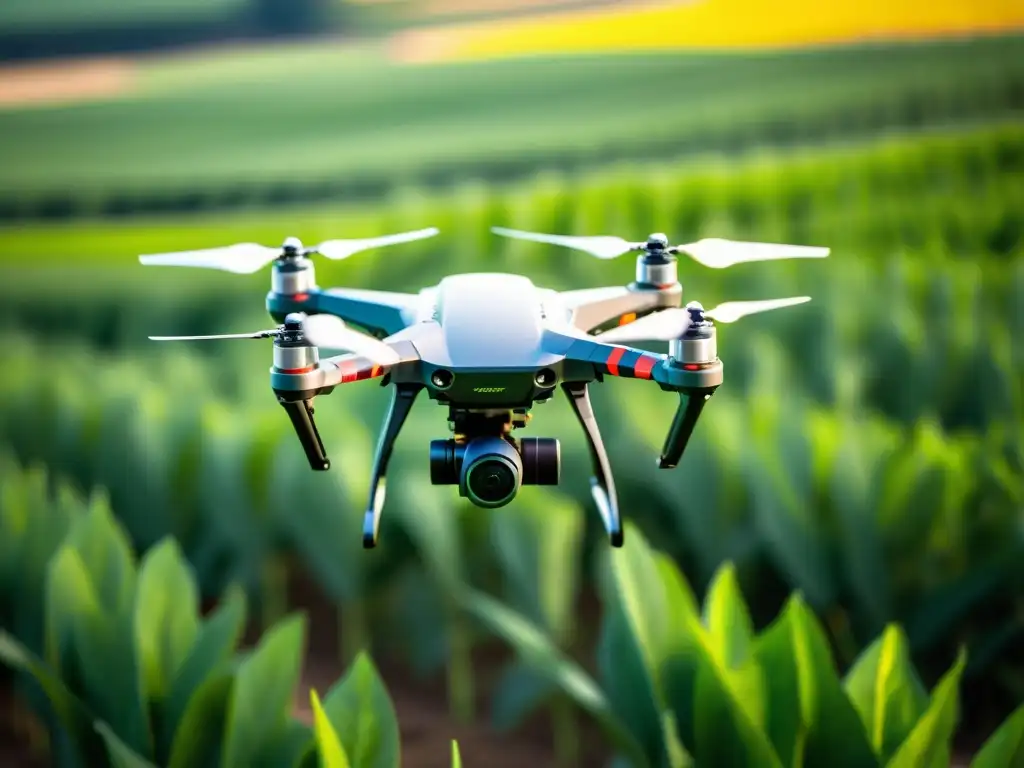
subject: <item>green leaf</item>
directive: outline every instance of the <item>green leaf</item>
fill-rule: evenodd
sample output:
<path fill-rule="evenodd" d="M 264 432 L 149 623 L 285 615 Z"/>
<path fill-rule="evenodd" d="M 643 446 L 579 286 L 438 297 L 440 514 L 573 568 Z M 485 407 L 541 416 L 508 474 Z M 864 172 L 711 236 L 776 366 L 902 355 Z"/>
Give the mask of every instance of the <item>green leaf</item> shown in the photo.
<path fill-rule="evenodd" d="M 928 695 L 913 669 L 907 640 L 902 630 L 897 625 L 890 625 L 878 639 L 862 653 L 846 676 L 844 687 L 858 713 L 871 740 L 872 747 L 882 763 L 886 763 L 909 735 L 928 705 Z"/>
<path fill-rule="evenodd" d="M 120 739 L 107 724 L 98 720 L 95 724 L 95 729 L 103 739 L 111 765 L 115 768 L 157 768 L 153 764 L 135 752 Z"/>
<path fill-rule="evenodd" d="M 992 736 L 988 738 L 971 763 L 971 768 L 1014 768 L 1024 764 L 1024 703 L 1008 717 Z"/>
<path fill-rule="evenodd" d="M 803 416 L 798 406 L 787 406 L 786 417 L 773 418 L 769 427 L 763 427 L 773 439 L 752 441 L 744 452 L 744 466 L 751 489 L 751 497 L 755 525 L 773 561 L 792 583 L 799 585 L 815 606 L 823 607 L 833 603 L 837 589 L 820 520 L 812 515 L 810 467 L 812 463 L 809 441 L 803 433 Z"/>
<path fill-rule="evenodd" d="M 111 511 L 109 500 L 105 493 L 97 491 L 93 493 L 87 514 L 75 522 L 69 534 L 68 544 L 77 550 L 95 586 L 102 606 L 109 613 L 119 613 L 131 606 L 135 591 L 136 576 L 134 555 L 129 539 Z"/>
<path fill-rule="evenodd" d="M 263 751 L 266 745 L 287 723 L 300 671 L 304 650 L 306 627 L 306 617 L 300 613 L 285 619 L 267 632 L 251 655 L 239 667 L 228 713 L 223 755 L 223 768 L 249 768 Z"/>
<path fill-rule="evenodd" d="M 388 488 L 389 498 L 394 497 L 393 513 L 406 532 L 423 559 L 432 579 L 441 587 L 444 594 L 451 594 L 460 590 L 464 577 L 465 566 L 459 541 L 456 507 L 452 505 L 445 489 L 439 490 L 431 486 L 428 478 L 421 476 L 410 476 L 402 483 Z"/>
<path fill-rule="evenodd" d="M 451 768 L 462 768 L 462 764 L 460 752 L 457 740 L 451 740 Z"/>
<path fill-rule="evenodd" d="M 397 768 L 400 764 L 400 741 L 397 717 L 390 697 L 369 656 L 363 652 L 358 655 L 344 676 L 333 686 L 324 699 L 324 709 L 340 740 L 348 759 L 355 765 L 367 768 Z"/>
<path fill-rule="evenodd" d="M 54 556 L 49 565 L 46 579 L 45 602 L 46 611 L 45 630 L 45 657 L 48 664 L 55 669 L 60 676 L 66 679 L 75 679 L 75 644 L 74 629 L 76 612 L 84 610 L 98 612 L 100 608 L 99 600 L 82 560 L 77 551 L 65 545 Z"/>
<path fill-rule="evenodd" d="M 650 761 L 656 765 L 672 761 L 672 755 L 686 751 L 676 740 L 677 732 L 685 744 L 691 728 L 687 716 L 677 711 L 674 715 L 683 719 L 680 728 L 666 730 L 666 713 L 670 708 L 664 685 L 663 669 L 670 659 L 691 660 L 692 631 L 698 624 L 695 601 L 674 566 L 666 556 L 651 549 L 641 531 L 630 522 L 624 535 L 632 542 L 628 547 L 608 551 L 600 588 L 605 609 L 598 655 L 599 668 L 613 708 L 641 744 Z M 676 664 L 673 672 L 686 677 Z M 681 704 L 691 707 L 692 699 Z"/>
<path fill-rule="evenodd" d="M 841 543 L 841 563 L 851 590 L 860 607 L 865 619 L 871 627 L 881 629 L 890 611 L 889 582 L 881 537 L 872 497 L 878 484 L 878 453 L 857 441 L 858 432 L 850 424 L 841 433 L 846 435 L 832 468 L 831 488 L 837 515 L 838 536 Z"/>
<path fill-rule="evenodd" d="M 954 666 L 943 676 L 933 692 L 930 704 L 908 737 L 887 764 L 887 768 L 947 768 L 950 763 L 951 744 L 958 718 L 958 687 L 966 661 L 966 652 L 961 648 Z"/>
<path fill-rule="evenodd" d="M 572 608 L 578 585 L 577 563 L 583 528 L 584 517 L 579 507 L 552 493 L 544 493 L 540 498 L 522 506 L 517 514 L 496 514 L 491 516 L 490 537 L 501 564 L 510 604 L 521 611 L 532 621 L 546 629 L 561 647 L 570 640 Z"/>
<path fill-rule="evenodd" d="M 333 726 L 325 713 L 315 690 L 310 690 L 310 696 L 314 717 L 314 725 L 317 748 L 321 761 L 322 768 L 349 768 L 350 764 L 346 753 Z"/>
<path fill-rule="evenodd" d="M 781 762 L 766 734 L 750 718 L 742 702 L 741 696 L 729 670 L 718 657 L 714 650 L 713 641 L 698 628 L 699 641 L 696 645 L 700 665 L 697 672 L 694 729 L 694 753 L 700 765 L 752 765 L 781 768 Z"/>
<path fill-rule="evenodd" d="M 759 729 L 765 726 L 765 686 L 764 673 L 753 653 L 754 632 L 753 625 L 741 593 L 734 566 L 727 563 L 721 568 L 710 586 L 705 605 L 705 621 L 714 652 L 723 669 L 727 670 L 731 687 L 751 722 Z"/>
<path fill-rule="evenodd" d="M 492 723 L 497 730 L 507 731 L 516 728 L 528 714 L 536 710 L 557 691 L 551 680 L 541 674 L 535 669 L 520 662 L 514 662 L 506 667 L 501 676 L 492 695 Z"/>
<path fill-rule="evenodd" d="M 197 585 L 184 560 L 177 542 L 172 538 L 167 538 L 146 553 L 140 566 L 135 612 L 135 636 L 147 694 L 151 700 L 163 700 L 170 691 L 172 682 L 188 655 L 199 629 Z"/>
<path fill-rule="evenodd" d="M 664 688 L 666 705 L 675 718 L 675 731 L 686 748 L 693 750 L 695 745 L 695 709 L 697 677 L 700 666 L 700 654 L 696 649 L 697 640 L 696 633 L 701 630 L 696 599 L 675 563 L 667 556 L 655 553 L 655 563 L 663 593 L 665 611 L 670 620 L 667 626 L 667 640 L 660 666 L 660 677 Z"/>
<path fill-rule="evenodd" d="M 600 725 L 616 748 L 628 756 L 637 768 L 647 768 L 649 762 L 640 746 L 612 711 L 607 699 L 595 682 L 576 663 L 565 656 L 542 631 L 521 615 L 487 595 L 470 589 L 460 595 L 464 608 L 516 650 L 523 664 L 528 665 L 553 682 L 557 687 Z"/>
<path fill-rule="evenodd" d="M 223 751 L 225 730 L 235 679 L 231 672 L 223 670 L 205 678 L 191 694 L 178 722 L 178 726 L 173 733 L 167 764 L 170 768 L 219 768 L 221 764 L 220 757 Z"/>
<path fill-rule="evenodd" d="M 47 656 L 62 678 L 72 681 L 97 717 L 110 724 L 133 749 L 148 755 L 151 749 L 149 726 L 137 669 L 130 613 L 105 611 L 93 581 L 78 550 L 64 545 L 50 564 L 47 587 Z"/>
<path fill-rule="evenodd" d="M 755 641 L 754 651 L 762 669 L 771 671 L 766 677 L 765 695 L 768 702 L 766 725 L 766 730 L 782 765 L 800 768 L 804 765 L 804 751 L 813 716 L 808 695 L 802 695 L 801 684 L 808 676 L 806 664 L 801 668 L 794 646 L 793 628 L 790 612 L 784 611 Z"/>
<path fill-rule="evenodd" d="M 269 743 L 264 753 L 260 755 L 258 763 L 252 768 L 300 768 L 310 754 L 313 758 L 315 764 L 317 758 L 316 741 L 313 731 L 305 724 L 296 720 L 291 720 Z"/>
<path fill-rule="evenodd" d="M 246 617 L 246 596 L 240 588 L 232 587 L 226 592 L 221 604 L 208 620 L 204 622 L 198 631 L 195 642 L 170 684 L 170 690 L 164 711 L 161 748 L 157 753 L 162 755 L 176 739 L 176 733 L 187 711 L 193 704 L 194 696 L 211 674 L 229 659 L 237 646 L 244 628 Z"/>
<path fill-rule="evenodd" d="M 92 716 L 83 702 L 72 693 L 54 670 L 11 635 L 0 629 L 0 661 L 12 669 L 27 673 L 37 682 L 45 694 L 60 722 L 74 741 L 78 751 L 86 765 L 95 764 L 107 752 L 104 744 L 92 725 Z"/>
<path fill-rule="evenodd" d="M 798 592 L 787 602 L 786 611 L 790 616 L 795 658 L 800 675 L 799 680 L 802 717 L 811 723 L 805 751 L 806 765 L 828 765 L 836 767 L 861 768 L 878 765 L 862 723 L 854 707 L 843 690 L 826 635 L 815 615 Z"/>

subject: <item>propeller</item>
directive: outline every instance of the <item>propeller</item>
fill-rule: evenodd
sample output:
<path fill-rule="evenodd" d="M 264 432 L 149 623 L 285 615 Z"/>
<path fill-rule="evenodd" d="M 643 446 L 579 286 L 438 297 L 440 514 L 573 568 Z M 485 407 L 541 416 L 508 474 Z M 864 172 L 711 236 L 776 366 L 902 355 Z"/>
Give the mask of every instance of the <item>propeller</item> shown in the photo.
<path fill-rule="evenodd" d="M 339 318 L 333 315 L 319 314 L 305 317 L 303 332 L 307 341 L 314 346 L 321 348 L 350 351 L 381 365 L 393 365 L 400 361 L 401 357 L 390 345 L 371 336 L 352 330 Z"/>
<path fill-rule="evenodd" d="M 341 319 L 331 315 L 318 315 L 306 316 L 295 314 L 287 317 L 284 325 L 279 328 L 259 331 L 251 333 L 187 336 L 149 336 L 150 341 L 182 341 L 274 338 L 290 334 L 302 334 L 306 341 L 314 347 L 354 353 L 380 365 L 393 365 L 401 359 L 400 355 L 385 342 L 347 327 Z"/>
<path fill-rule="evenodd" d="M 432 237 L 440 233 L 436 227 L 372 238 L 342 240 L 338 239 L 325 241 L 316 246 L 305 248 L 297 238 L 288 237 L 280 247 L 272 247 L 254 243 L 241 243 L 223 247 L 169 253 L 140 255 L 139 260 L 142 265 L 167 266 L 185 266 L 215 269 L 240 274 L 249 274 L 257 272 L 278 258 L 295 258 L 312 254 L 319 254 L 329 259 L 340 260 L 365 250 Z"/>
<path fill-rule="evenodd" d="M 697 302 L 692 302 L 684 308 L 670 308 L 646 316 L 625 325 L 610 329 L 597 337 L 602 341 L 617 343 L 622 342 L 671 341 L 682 337 L 692 323 L 701 318 L 706 317 L 721 323 L 732 323 L 746 316 L 809 302 L 812 297 L 805 296 L 770 300 L 725 302 L 710 310 L 706 310 Z"/>
<path fill-rule="evenodd" d="M 651 234 L 646 242 L 631 242 L 615 236 L 582 237 L 534 233 L 492 226 L 492 233 L 511 238 L 552 244 L 587 252 L 600 259 L 613 259 L 631 251 L 645 251 L 649 253 L 673 255 L 684 254 L 706 267 L 715 268 L 724 268 L 740 263 L 795 258 L 823 258 L 829 255 L 830 248 L 724 240 L 719 238 L 706 238 L 690 244 L 670 246 L 667 237 L 660 233 Z"/>

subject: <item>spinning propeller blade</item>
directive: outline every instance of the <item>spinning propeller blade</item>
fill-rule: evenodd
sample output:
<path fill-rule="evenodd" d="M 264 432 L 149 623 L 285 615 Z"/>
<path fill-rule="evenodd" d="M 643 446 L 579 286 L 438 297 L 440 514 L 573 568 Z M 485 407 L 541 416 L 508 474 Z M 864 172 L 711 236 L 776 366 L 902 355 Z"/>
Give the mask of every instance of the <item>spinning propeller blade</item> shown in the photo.
<path fill-rule="evenodd" d="M 162 341 L 178 341 L 201 340 L 242 339 L 252 339 L 269 338 L 278 334 L 278 330 L 274 329 L 245 334 L 197 335 L 199 336 L 149 336 L 149 340 Z"/>
<path fill-rule="evenodd" d="M 440 232 L 437 228 L 427 228 L 419 230 L 373 238 L 325 241 L 312 250 L 329 259 L 336 260 L 344 259 L 356 253 L 373 248 L 413 241 L 435 236 Z"/>
<path fill-rule="evenodd" d="M 182 266 L 215 269 L 240 274 L 252 274 L 263 268 L 281 255 L 282 249 L 264 246 L 256 243 L 241 243 L 224 247 L 169 253 L 141 255 L 138 260 L 144 265 L 165 266 Z"/>
<path fill-rule="evenodd" d="M 582 237 L 544 234 L 527 232 L 499 227 L 492 227 L 491 231 L 496 234 L 511 238 L 552 244 L 587 252 L 600 259 L 613 259 L 629 251 L 642 247 L 643 243 L 631 243 L 619 237 L 606 236 Z"/>
<path fill-rule="evenodd" d="M 378 364 L 389 365 L 397 363 L 401 358 L 395 350 L 384 342 L 360 332 L 348 328 L 341 319 L 332 315 L 321 314 L 308 316 L 304 322 L 304 334 L 307 341 L 314 346 L 322 348 L 348 351 L 366 358 Z"/>
<path fill-rule="evenodd" d="M 169 253 L 140 255 L 139 260 L 142 265 L 167 266 L 183 266 L 215 269 L 240 274 L 250 274 L 258 271 L 282 256 L 297 256 L 318 253 L 329 259 L 336 260 L 343 259 L 364 250 L 431 237 L 439 233 L 437 227 L 373 238 L 346 240 L 329 240 L 311 248 L 303 248 L 301 242 L 294 238 L 288 238 L 281 247 L 271 247 L 253 243 L 242 243 L 224 247 Z"/>
<path fill-rule="evenodd" d="M 655 341 L 670 341 L 682 337 L 692 322 L 688 308 L 670 308 L 651 314 L 625 325 L 614 328 L 601 334 L 597 338 L 603 342 L 620 343 Z M 805 296 L 771 300 L 726 302 L 710 310 L 704 311 L 704 316 L 721 323 L 731 323 L 745 316 L 809 302 L 812 298 Z"/>
<path fill-rule="evenodd" d="M 802 258 L 823 258 L 829 256 L 830 248 L 820 247 L 736 241 L 732 241 L 716 238 L 706 238 L 691 244 L 675 246 L 672 251 L 683 253 L 704 266 L 712 268 L 725 268 L 736 264 L 772 260 Z"/>
<path fill-rule="evenodd" d="M 391 365 L 400 361 L 401 356 L 389 345 L 373 337 L 349 328 L 337 316 L 322 314 L 307 316 L 296 314 L 289 317 L 281 328 L 245 334 L 227 334 L 188 336 L 150 336 L 149 340 L 162 341 L 180 341 L 272 338 L 287 333 L 289 328 L 298 333 L 301 324 L 301 332 L 306 341 L 313 346 L 328 349 L 354 353 L 380 365 Z"/>
<path fill-rule="evenodd" d="M 630 251 L 638 251 L 653 247 L 659 247 L 662 253 L 686 255 L 702 265 L 713 268 L 723 268 L 740 263 L 793 258 L 823 258 L 829 255 L 831 249 L 820 247 L 735 241 L 716 238 L 706 238 L 691 244 L 668 246 L 663 234 L 652 235 L 648 242 L 630 242 L 618 237 L 608 236 L 582 237 L 534 233 L 492 226 L 492 233 L 518 239 L 552 244 L 584 251 L 602 259 L 614 259 Z"/>

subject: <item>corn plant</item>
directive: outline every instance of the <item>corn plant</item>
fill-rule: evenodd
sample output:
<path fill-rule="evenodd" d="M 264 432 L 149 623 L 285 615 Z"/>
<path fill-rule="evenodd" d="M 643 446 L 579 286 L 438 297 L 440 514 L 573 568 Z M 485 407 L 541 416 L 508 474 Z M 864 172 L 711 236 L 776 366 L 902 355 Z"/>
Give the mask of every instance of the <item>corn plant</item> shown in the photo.
<path fill-rule="evenodd" d="M 522 504 L 519 513 L 498 512 L 492 515 L 489 542 L 499 563 L 505 604 L 521 612 L 537 625 L 557 648 L 568 652 L 575 640 L 573 611 L 580 584 L 579 568 L 583 542 L 584 518 L 578 505 L 555 494 L 532 494 L 528 504 Z M 542 701 L 549 701 L 555 741 L 556 760 L 563 765 L 577 764 L 577 734 L 571 702 L 563 697 L 529 666 L 517 660 L 506 668 L 494 694 L 492 720 L 502 730 L 515 727 L 529 710 Z"/>
<path fill-rule="evenodd" d="M 1024 629 L 1017 613 L 1021 599 L 1012 587 L 1024 577 L 1024 543 L 1018 521 L 1024 493 L 1020 436 L 993 433 L 987 436 L 948 435 L 926 420 L 907 431 L 881 420 L 821 410 L 794 396 L 779 395 L 781 382 L 759 376 L 760 394 L 741 399 L 720 392 L 708 409 L 680 467 L 670 475 L 633 458 L 659 449 L 664 431 L 649 415 L 653 396 L 635 387 L 622 391 L 608 415 L 609 427 L 633 436 L 614 450 L 630 489 L 644 489 L 665 514 L 649 523 L 699 586 L 707 584 L 721 561 L 735 561 L 754 595 L 766 560 L 790 588 L 800 590 L 813 609 L 830 620 L 846 663 L 891 621 L 905 625 L 916 653 L 946 648 L 952 635 L 964 636 L 972 647 L 987 649 L 972 662 L 970 675 L 980 674 L 1007 654 Z M 995 620 L 987 615 L 998 604 Z"/>
<path fill-rule="evenodd" d="M 906 639 L 899 626 L 891 623 L 840 678 L 823 628 L 799 593 L 792 595 L 777 618 L 760 634 L 755 632 L 731 563 L 718 570 L 701 609 L 677 566 L 666 555 L 651 548 L 639 530 L 630 523 L 628 548 L 610 550 L 601 572 L 603 615 L 597 681 L 558 649 L 534 622 L 484 593 L 469 591 L 462 596 L 466 609 L 517 650 L 524 662 L 562 691 L 600 725 L 621 764 L 640 766 L 738 765 L 779 766 L 948 766 L 958 715 L 958 687 L 967 659 L 964 650 L 929 694 L 925 690 L 910 659 Z M 1024 754 L 1024 704 L 1008 718 L 975 758 L 975 766 L 1010 766 Z"/>
<path fill-rule="evenodd" d="M 310 693 L 314 714 L 313 729 L 290 717 L 304 649 L 306 624 L 302 614 L 290 615 L 269 629 L 253 649 L 238 650 L 248 604 L 243 591 L 231 588 L 208 618 L 199 614 L 197 584 L 173 538 L 156 543 L 137 564 L 125 533 L 99 495 L 89 504 L 70 496 L 63 484 L 53 497 L 41 483 L 41 471 L 20 472 L 8 459 L 2 466 L 6 494 L 0 512 L 4 546 L 0 556 L 5 611 L 0 636 L 0 661 L 32 678 L 46 697 L 32 702 L 51 719 L 53 754 L 59 766 L 297 766 L 363 766 L 381 768 L 400 765 L 399 733 L 392 702 L 368 655 L 361 653 L 321 701 L 316 691 Z M 18 585 L 18 600 L 12 601 L 14 570 L 28 582 Z M 25 617 L 42 617 L 43 633 L 37 633 Z M 457 747 L 453 745 L 453 764 L 458 764 Z"/>
<path fill-rule="evenodd" d="M 659 392 L 627 380 L 596 394 L 622 488 L 626 514 L 666 534 L 666 545 L 702 586 L 723 559 L 769 565 L 836 625 L 847 624 L 842 646 L 847 661 L 890 620 L 904 621 L 917 652 L 939 647 L 987 604 L 1006 605 L 1006 619 L 972 629 L 972 643 L 990 647 L 975 660 L 972 675 L 1001 660 L 1020 628 L 1003 584 L 1020 572 L 1018 510 L 1024 498 L 1022 445 L 1012 432 L 1013 421 L 991 428 L 987 437 L 948 436 L 925 419 L 911 433 L 877 418 L 865 424 L 863 403 L 852 395 L 828 411 L 786 391 L 793 380 L 785 345 L 765 333 L 752 334 L 747 381 L 717 395 L 678 470 L 660 473 L 643 458 L 657 451 L 665 434 L 659 415 L 674 406 Z M 281 556 L 294 553 L 341 608 L 344 661 L 367 642 L 371 620 L 364 609 L 385 585 L 398 578 L 405 606 L 390 623 L 394 636 L 421 638 L 405 649 L 426 674 L 447 663 L 453 708 L 468 716 L 471 685 L 466 665 L 469 644 L 449 603 L 455 585 L 479 581 L 481 553 L 494 551 L 522 595 L 507 595 L 518 608 L 529 596 L 508 550 L 479 535 L 474 522 L 486 517 L 474 509 L 461 513 L 450 488 L 431 490 L 422 472 L 423 446 L 433 437 L 436 420 L 416 411 L 396 455 L 383 534 L 392 544 L 369 557 L 357 548 L 359 513 L 363 506 L 378 388 L 354 387 L 325 402 L 319 413 L 337 470 L 323 475 L 309 473 L 275 404 L 252 397 L 230 405 L 204 393 L 191 365 L 167 369 L 173 392 L 142 375 L 128 359 L 98 373 L 97 400 L 81 397 L 80 377 L 35 377 L 27 343 L 22 364 L 5 380 L 6 402 L 24 404 L 1 413 L 20 457 L 72 472 L 84 488 L 110 483 L 115 511 L 142 548 L 163 532 L 179 538 L 202 579 L 203 593 L 214 594 L 228 581 L 242 579 L 263 601 L 265 626 L 283 613 Z M 523 543 L 544 530 L 528 522 L 533 503 L 525 497 L 497 518 Z M 558 499 L 537 489 L 537 508 L 557 508 Z M 64 359 L 88 366 L 87 350 L 63 351 Z M 575 429 L 558 421 L 558 410 L 543 414 L 547 427 Z M 147 516 L 150 509 L 168 510 L 160 526 Z M 590 509 L 585 487 L 575 497 Z M 586 473 L 584 454 L 575 469 Z"/>

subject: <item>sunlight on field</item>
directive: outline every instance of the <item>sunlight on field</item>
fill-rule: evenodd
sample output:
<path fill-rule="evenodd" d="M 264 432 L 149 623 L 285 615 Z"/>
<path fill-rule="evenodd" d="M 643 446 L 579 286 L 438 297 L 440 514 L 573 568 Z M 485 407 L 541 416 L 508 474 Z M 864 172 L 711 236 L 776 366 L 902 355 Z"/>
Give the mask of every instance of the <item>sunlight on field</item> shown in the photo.
<path fill-rule="evenodd" d="M 494 58 L 538 54 L 746 47 L 763 48 L 800 46 L 881 39 L 922 38 L 1002 32 L 1024 29 L 1024 3 L 1019 0 L 869 0 L 831 5 L 826 9 L 813 0 L 691 0 L 684 2 L 650 4 L 640 8 L 539 15 L 517 21 L 504 21 L 406 33 L 396 43 L 395 54 L 404 60 L 429 61 Z"/>
<path fill-rule="evenodd" d="M 132 62 L 112 57 L 81 62 L 76 61 L 68 62 L 57 61 L 40 64 L 16 65 L 0 68 L 0 110 L 56 104 L 64 105 L 88 101 L 116 99 L 129 94 L 135 87 L 136 72 Z"/>

